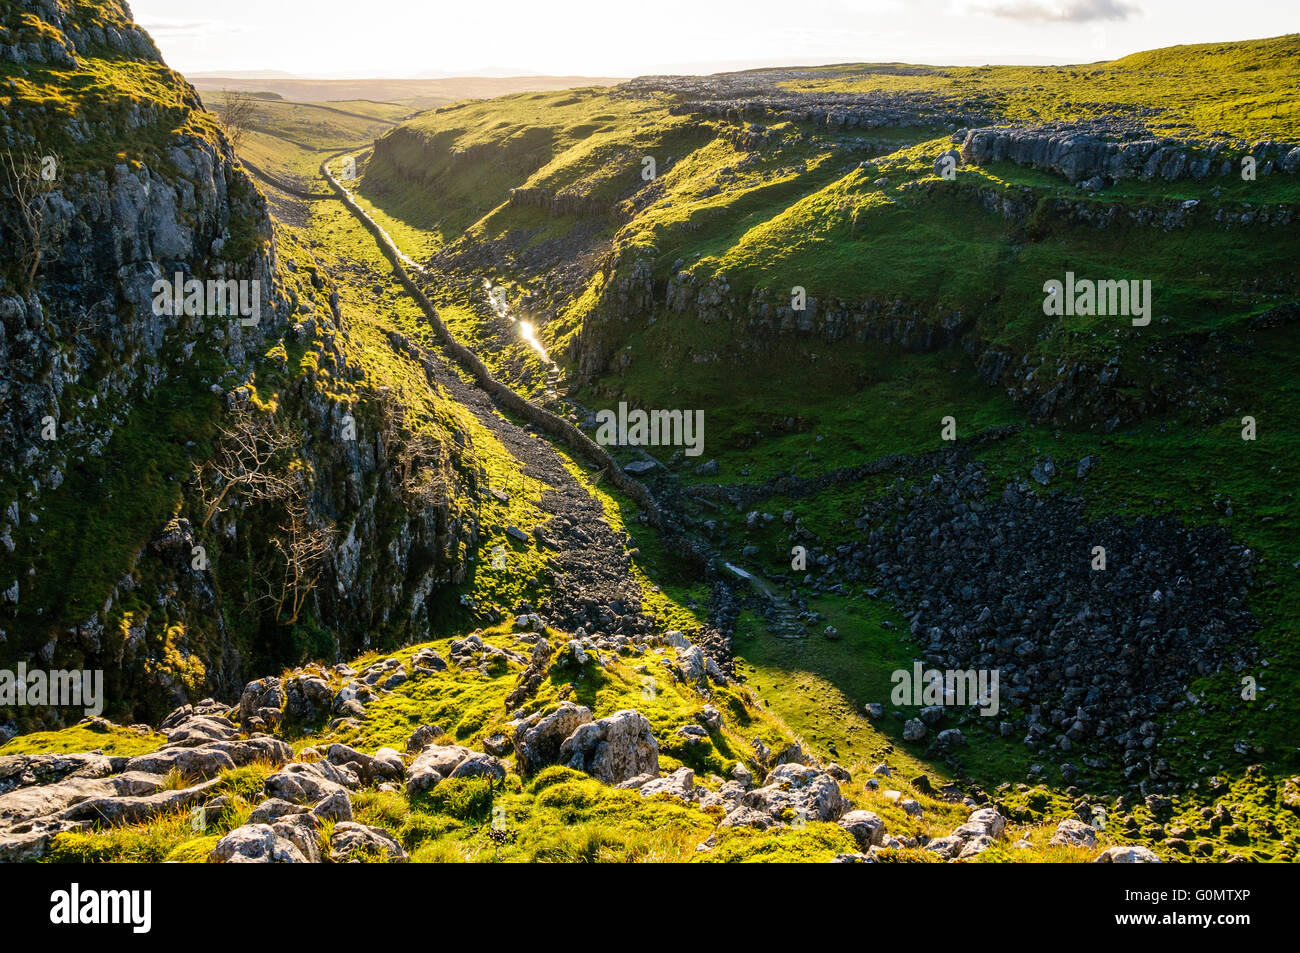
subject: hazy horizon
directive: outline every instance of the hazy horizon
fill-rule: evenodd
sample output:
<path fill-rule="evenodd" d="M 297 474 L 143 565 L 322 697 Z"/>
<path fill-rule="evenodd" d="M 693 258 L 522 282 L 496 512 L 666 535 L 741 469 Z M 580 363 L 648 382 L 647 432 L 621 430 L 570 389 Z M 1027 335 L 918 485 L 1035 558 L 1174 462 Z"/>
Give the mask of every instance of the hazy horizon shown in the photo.
<path fill-rule="evenodd" d="M 1217 5 L 1195 7 L 1173 0 L 811 0 L 792 18 L 787 5 L 771 0 L 703 4 L 666 0 L 652 7 L 612 7 L 598 0 L 561 0 L 543 7 L 516 0 L 488 0 L 468 8 L 411 3 L 406 0 L 370 0 L 360 18 L 354 5 L 337 0 L 288 0 L 272 6 L 247 0 L 230 0 L 216 7 L 208 0 L 143 0 L 132 6 L 138 21 L 152 34 L 172 68 L 190 75 L 233 76 L 243 73 L 286 73 L 301 79 L 408 79 L 472 76 L 555 76 L 627 77 L 655 73 L 694 74 L 754 68 L 864 62 L 896 62 L 941 65 L 1037 65 L 1090 63 L 1162 46 L 1254 39 L 1300 31 L 1300 12 L 1287 0 L 1269 0 L 1253 5 L 1248 29 L 1236 8 Z"/>

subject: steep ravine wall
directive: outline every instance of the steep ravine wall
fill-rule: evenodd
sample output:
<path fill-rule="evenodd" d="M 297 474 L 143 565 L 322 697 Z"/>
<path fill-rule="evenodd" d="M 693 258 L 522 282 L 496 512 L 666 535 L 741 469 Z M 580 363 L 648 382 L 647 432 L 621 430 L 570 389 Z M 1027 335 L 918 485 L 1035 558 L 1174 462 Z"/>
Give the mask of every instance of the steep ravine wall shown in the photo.
<path fill-rule="evenodd" d="M 29 71 L 113 69 L 142 77 L 159 99 L 69 100 L 62 126 L 48 119 L 40 104 L 13 100 L 0 120 L 0 152 L 40 156 L 58 142 L 59 168 L 46 187 L 44 249 L 32 281 L 6 252 L 0 274 L 0 668 L 102 669 L 107 713 L 121 720 L 149 718 L 207 694 L 232 697 L 250 679 L 293 663 L 428 637 L 430 607 L 440 588 L 463 579 L 467 557 L 477 543 L 476 467 L 468 440 L 444 431 L 440 450 L 451 478 L 444 497 L 413 500 L 392 471 L 400 445 L 388 398 L 365 379 L 328 280 L 300 247 L 287 252 L 259 192 L 189 85 L 165 67 L 156 48 L 120 3 L 26 1 L 20 12 L 40 22 L 39 39 L 0 46 L 3 62 Z M 253 392 L 301 442 L 291 450 L 304 477 L 305 525 L 328 533 L 331 539 L 295 622 L 255 595 L 286 537 L 285 505 L 231 495 L 207 525 L 198 476 L 222 439 L 218 430 Z M 234 280 L 257 290 L 260 309 L 251 317 L 155 308 L 154 281 L 185 278 Z M 11 719 L 29 728 L 78 720 L 81 710 L 42 707 L 0 709 L 0 727 Z M 0 207 L 0 245 L 10 250 L 24 226 L 11 189 Z"/>

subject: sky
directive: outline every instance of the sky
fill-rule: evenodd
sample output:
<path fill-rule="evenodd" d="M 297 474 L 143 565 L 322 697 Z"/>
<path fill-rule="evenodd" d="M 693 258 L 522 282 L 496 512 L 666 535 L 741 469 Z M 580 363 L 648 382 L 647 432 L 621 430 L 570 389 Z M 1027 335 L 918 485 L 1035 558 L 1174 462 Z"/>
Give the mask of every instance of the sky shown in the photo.
<path fill-rule="evenodd" d="M 1265 37 L 1300 31 L 1300 3 L 1295 0 L 869 0 L 405 0 L 137 0 L 131 4 L 136 20 L 152 33 L 169 65 L 184 73 L 277 70 L 308 77 L 408 77 L 424 75 L 471 75 L 491 69 L 508 73 L 621 77 L 663 72 L 698 73 L 756 66 L 880 61 L 943 64 L 1020 63 L 1087 63 L 1161 46 Z"/>

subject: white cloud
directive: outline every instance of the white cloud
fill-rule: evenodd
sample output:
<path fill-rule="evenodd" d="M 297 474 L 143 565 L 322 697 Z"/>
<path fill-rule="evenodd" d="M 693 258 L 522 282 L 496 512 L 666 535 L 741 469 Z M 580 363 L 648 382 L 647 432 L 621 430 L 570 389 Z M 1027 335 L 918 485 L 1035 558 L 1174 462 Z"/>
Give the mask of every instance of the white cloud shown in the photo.
<path fill-rule="evenodd" d="M 969 13 L 1030 22 L 1083 23 L 1105 21 L 1123 21 L 1142 12 L 1139 6 L 1119 0 L 1014 0 L 1006 3 L 972 2 L 959 4 Z"/>

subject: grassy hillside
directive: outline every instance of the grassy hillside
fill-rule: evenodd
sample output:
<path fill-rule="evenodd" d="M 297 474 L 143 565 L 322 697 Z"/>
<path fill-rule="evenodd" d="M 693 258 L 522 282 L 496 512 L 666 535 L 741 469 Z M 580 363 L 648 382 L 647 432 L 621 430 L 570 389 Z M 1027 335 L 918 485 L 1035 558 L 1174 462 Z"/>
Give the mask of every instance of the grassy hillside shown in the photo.
<path fill-rule="evenodd" d="M 1243 139 L 1300 138 L 1300 117 L 1292 94 L 1300 69 L 1300 34 L 1258 40 L 1170 47 L 1136 53 L 1116 60 L 1065 66 L 1033 67 L 845 66 L 809 71 L 810 75 L 782 83 L 787 89 L 813 92 L 864 91 L 929 92 L 957 98 L 977 97 L 987 102 L 1011 122 L 1066 120 L 1130 113 L 1142 109 L 1156 109 L 1152 125 L 1161 132 L 1206 135 L 1219 130 Z"/>
<path fill-rule="evenodd" d="M 1300 702 L 1285 688 L 1300 678 L 1300 555 L 1292 516 L 1300 473 L 1300 272 L 1296 268 L 1300 177 L 1281 168 L 1299 138 L 1300 35 L 1157 51 L 1086 66 L 969 68 L 862 64 L 530 91 L 445 105 L 339 85 L 333 102 L 262 79 L 229 84 L 261 91 L 239 141 L 239 158 L 263 174 L 282 324 L 234 363 L 175 331 L 149 399 L 127 407 L 101 448 L 67 469 L 0 560 L 0 583 L 22 578 L 22 603 L 5 610 L 30 656 L 58 629 L 60 665 L 109 659 L 110 716 L 159 722 L 175 705 L 216 695 L 154 728 L 89 721 L 21 734 L 0 746 L 5 757 L 95 751 L 118 759 L 210 744 L 167 735 L 196 720 L 244 760 L 132 782 L 156 788 L 127 820 L 36 814 L 61 826 L 30 855 L 49 862 L 204 862 L 266 802 L 278 772 L 396 748 L 398 770 L 358 777 L 344 795 L 354 821 L 387 834 L 415 861 L 825 861 L 864 849 L 885 863 L 941 860 L 928 846 L 989 805 L 1008 822 L 977 862 L 1092 862 L 1107 846 L 1146 845 L 1162 859 L 1294 861 L 1300 838 Z M 169 145 L 188 135 L 226 151 L 220 122 L 166 66 L 93 49 L 71 65 L 5 69 L 0 95 L 18 133 L 35 137 L 44 116 L 93 118 L 103 134 L 55 142 L 86 173 L 123 161 L 170 169 Z M 642 478 L 663 507 L 661 524 L 583 457 L 478 388 L 347 205 L 323 196 L 325 160 L 357 165 L 356 201 L 399 245 L 448 328 L 504 381 L 573 422 L 614 404 L 704 411 L 705 453 L 611 448 L 622 462 L 656 463 Z M 1114 144 L 1161 136 L 1170 150 L 1258 151 L 1268 173 L 1071 180 L 1028 160 L 964 161 L 947 177 L 935 159 L 970 142 L 966 125 L 1027 131 L 1050 121 Z M 327 552 L 299 608 L 266 585 L 295 573 L 290 507 L 236 491 L 227 510 L 205 508 L 234 394 L 296 430 L 268 470 L 298 480 Z M 633 708 L 654 736 L 660 775 L 686 769 L 687 793 L 643 794 L 555 762 L 530 771 L 516 730 L 572 701 L 600 720 Z M 896 671 L 949 662 L 974 630 L 971 664 L 1015 671 L 997 718 L 947 707 L 928 715 L 890 697 Z M 1044 314 L 1043 282 L 1066 275 L 1153 282 L 1152 317 Z M 428 744 L 490 752 L 500 775 L 444 777 L 423 793 L 405 785 Z M 792 785 L 768 774 L 793 759 L 842 796 L 821 820 L 779 807 Z M 213 557 L 207 577 L 162 560 L 183 521 Z M 853 807 L 873 813 L 890 839 L 866 845 L 837 818 Z M 8 12 L 0 25 L 26 42 L 63 36 L 30 16 Z M 124 7 L 81 2 L 82 24 L 131 29 Z M 1088 846 L 1049 844 L 1062 819 L 1095 824 Z M 1078 540 L 1102 536 L 1113 561 L 1101 584 Z M 1066 665 L 1096 632 L 1127 653 Z M 0 809 L 0 857 L 34 832 L 12 823 Z M 310 836 L 328 860 L 341 818 L 325 816 Z M 1157 678 L 1190 653 L 1187 675 L 1169 693 Z M 1234 615 L 1188 614 L 1213 592 Z M 244 681 L 269 675 L 286 695 L 263 697 Z M 128 154 L 109 146 L 142 116 Z M 95 406 L 99 395 L 77 382 L 68 400 Z M 554 367 L 523 336 L 531 322 Z"/>
<path fill-rule="evenodd" d="M 1263 578 L 1253 599 L 1270 685 L 1286 684 L 1300 668 L 1293 641 L 1299 592 L 1291 566 L 1299 556 L 1287 517 L 1296 478 L 1295 308 L 1300 292 L 1294 224 L 1300 185 L 1295 175 L 1114 182 L 1089 192 L 1053 174 L 1013 163 L 963 164 L 952 181 L 936 173 L 935 156 L 960 144 L 962 132 L 948 123 L 845 128 L 764 113 L 761 104 L 736 117 L 697 105 L 763 88 L 808 97 L 891 93 L 981 113 L 987 125 L 1095 120 L 1141 121 L 1154 137 L 1300 141 L 1289 89 L 1295 85 L 1300 38 L 1153 51 L 1111 62 L 1064 68 L 855 66 L 732 74 L 701 88 L 651 78 L 615 90 L 529 95 L 422 115 L 383 137 L 358 189 L 411 255 L 425 256 L 443 308 L 461 315 L 464 340 L 494 341 L 507 332 L 481 303 L 481 275 L 505 282 L 517 307 L 529 310 L 584 406 L 703 407 L 709 424 L 706 457 L 717 459 L 720 476 L 700 476 L 669 449 L 651 452 L 668 465 L 672 486 L 751 486 L 788 473 L 809 479 L 869 460 L 941 450 L 940 419 L 955 416 L 961 440 L 1009 424 L 1015 434 L 969 451 L 990 472 L 993 499 L 1008 480 L 1030 489 L 1029 471 L 1040 458 L 1104 461 L 1096 475 L 1067 485 L 1096 514 L 1161 514 L 1193 526 L 1218 525 L 1263 555 Z M 901 725 L 871 723 L 861 706 L 882 699 L 884 674 L 912 657 L 908 639 L 880 641 L 876 600 L 813 588 L 808 598 L 841 635 L 826 647 L 774 638 L 760 615 L 738 630 L 736 648 L 776 711 L 795 721 L 820 751 L 870 752 L 881 731 L 898 743 Z M 1166 752 L 1187 773 L 1240 772 L 1262 756 L 1277 772 L 1296 770 L 1287 732 L 1300 711 L 1276 690 L 1264 704 L 1234 704 L 1236 678 L 1224 672 L 1188 689 L 1226 701 L 1186 709 L 1173 728 L 1200 741 Z M 854 517 L 893 478 L 888 469 L 878 478 L 719 509 L 684 501 L 692 519 L 716 524 L 724 549 L 790 585 L 788 527 L 757 531 L 746 514 L 791 509 L 825 549 L 855 543 Z M 1042 284 L 1065 273 L 1153 281 L 1153 320 L 1142 329 L 1114 316 L 1046 316 Z M 1023 774 L 1038 759 L 1016 739 L 979 741 L 962 769 L 987 781 Z M 796 284 L 816 303 L 813 331 L 776 331 L 754 317 L 786 304 Z M 864 334 L 825 334 L 817 322 L 827 310 L 852 314 L 865 306 Z M 1270 418 L 1268 440 L 1241 441 L 1241 417 Z M 956 332 L 898 346 L 906 323 Z M 988 380 L 987 360 L 1002 354 L 1015 379 Z M 1109 386 L 1075 385 L 1078 369 L 1111 377 Z M 825 717 L 828 690 L 847 707 L 841 717 Z M 508 378 L 508 350 L 483 354 Z M 645 155 L 657 159 L 653 181 L 640 177 Z"/>

